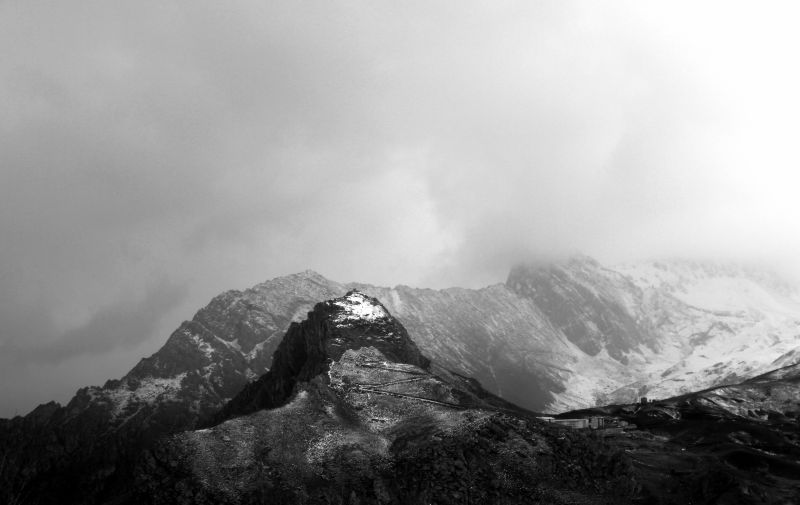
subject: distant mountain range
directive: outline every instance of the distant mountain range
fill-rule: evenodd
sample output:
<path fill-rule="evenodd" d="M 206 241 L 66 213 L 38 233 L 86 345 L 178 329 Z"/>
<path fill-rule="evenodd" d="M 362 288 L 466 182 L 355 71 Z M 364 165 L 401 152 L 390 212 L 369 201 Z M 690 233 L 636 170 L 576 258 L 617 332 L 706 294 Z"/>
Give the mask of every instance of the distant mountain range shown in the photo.
<path fill-rule="evenodd" d="M 378 300 L 394 315 L 423 354 L 445 369 L 476 379 L 490 392 L 525 408 L 542 412 L 557 412 L 591 406 L 634 401 L 640 397 L 665 398 L 724 384 L 731 384 L 800 361 L 800 295 L 798 289 L 765 272 L 734 266 L 677 261 L 640 263 L 608 268 L 587 257 L 577 257 L 562 263 L 520 265 L 512 270 L 506 282 L 477 290 L 456 288 L 437 290 L 336 283 L 310 271 L 274 279 L 245 290 L 224 292 L 175 331 L 158 352 L 142 361 L 121 379 L 109 381 L 102 387 L 82 388 L 65 407 L 54 403 L 39 406 L 26 416 L 0 421 L 1 487 L 19 497 L 28 492 L 42 502 L 107 503 L 130 472 L 133 455 L 163 435 L 188 430 L 218 418 L 221 409 L 269 369 L 273 355 L 290 324 L 302 320 L 318 301 L 339 297 L 354 288 Z"/>

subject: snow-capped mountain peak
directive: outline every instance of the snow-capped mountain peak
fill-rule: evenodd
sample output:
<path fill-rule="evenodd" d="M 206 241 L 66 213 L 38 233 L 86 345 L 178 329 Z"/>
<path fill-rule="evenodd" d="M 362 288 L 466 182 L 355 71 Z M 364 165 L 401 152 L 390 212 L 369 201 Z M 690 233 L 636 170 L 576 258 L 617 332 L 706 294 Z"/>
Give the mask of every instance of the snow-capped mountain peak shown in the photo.
<path fill-rule="evenodd" d="M 389 314 L 383 306 L 375 299 L 355 290 L 351 290 L 343 297 L 333 300 L 331 303 L 341 309 L 334 318 L 335 323 L 372 322 L 389 318 Z"/>

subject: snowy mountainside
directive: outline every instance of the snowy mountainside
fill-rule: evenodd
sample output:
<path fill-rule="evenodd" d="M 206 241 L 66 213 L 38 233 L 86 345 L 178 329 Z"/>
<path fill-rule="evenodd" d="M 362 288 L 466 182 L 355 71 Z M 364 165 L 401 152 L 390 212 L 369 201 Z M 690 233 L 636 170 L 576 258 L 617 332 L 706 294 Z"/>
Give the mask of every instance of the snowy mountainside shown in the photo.
<path fill-rule="evenodd" d="M 586 353 L 563 332 L 533 300 L 517 294 L 507 285 L 499 284 L 476 290 L 457 288 L 439 290 L 410 288 L 405 286 L 388 288 L 354 283 L 355 288 L 379 299 L 407 329 L 424 353 L 445 367 L 475 378 L 488 390 L 524 407 L 537 411 L 558 412 L 580 405 L 594 405 L 602 394 L 615 390 L 638 379 L 629 365 L 611 357 L 601 343 L 595 342 L 602 350 L 594 356 Z M 641 358 L 637 353 L 630 353 L 630 359 L 635 362 Z M 590 318 L 587 324 L 595 324 Z"/>
<path fill-rule="evenodd" d="M 739 266 L 682 261 L 641 263 L 619 266 L 617 270 L 628 277 L 642 292 L 646 303 L 645 312 L 663 345 L 660 353 L 648 357 L 650 363 L 641 370 L 642 378 L 637 384 L 640 394 L 663 398 L 728 383 L 734 383 L 797 361 L 800 344 L 800 290 L 768 273 Z M 624 400 L 624 389 L 610 395 L 610 400 Z"/>

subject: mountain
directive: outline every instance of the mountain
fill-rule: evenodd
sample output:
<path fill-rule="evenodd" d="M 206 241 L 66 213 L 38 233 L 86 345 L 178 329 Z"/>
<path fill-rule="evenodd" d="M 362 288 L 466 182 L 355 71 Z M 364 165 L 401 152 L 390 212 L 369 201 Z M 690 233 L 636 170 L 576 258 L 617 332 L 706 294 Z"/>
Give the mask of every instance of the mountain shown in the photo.
<path fill-rule="evenodd" d="M 626 503 L 637 487 L 620 451 L 614 452 L 590 436 L 547 425 L 535 419 L 533 415 L 485 391 L 476 381 L 451 372 L 425 357 L 399 322 L 375 299 L 353 290 L 345 296 L 317 304 L 304 322 L 292 324 L 276 351 L 271 370 L 225 405 L 213 427 L 176 434 L 146 456 L 136 486 L 135 503 L 202 503 L 229 504 L 282 503 L 395 503 L 399 504 L 456 503 Z"/>
<path fill-rule="evenodd" d="M 66 406 L 50 403 L 39 407 L 26 416 L 0 421 L 0 501 L 25 493 L 43 503 L 58 501 L 104 502 L 130 474 L 129 459 L 163 435 L 193 429 L 207 422 L 248 384 L 268 371 L 272 356 L 291 322 L 300 322 L 318 301 L 341 296 L 353 288 L 381 300 L 425 355 L 445 368 L 476 379 L 490 392 L 533 411 L 559 412 L 586 406 L 628 402 L 643 396 L 662 398 L 739 381 L 800 360 L 800 296 L 796 287 L 761 271 L 737 266 L 680 261 L 639 263 L 608 268 L 583 255 L 558 263 L 520 265 L 512 269 L 506 282 L 475 290 L 458 288 L 439 290 L 337 283 L 309 271 L 270 280 L 243 291 L 229 291 L 218 296 L 174 332 L 159 351 L 137 364 L 128 374 L 101 387 L 82 388 Z"/>
<path fill-rule="evenodd" d="M 649 358 L 656 366 L 644 371 L 637 384 L 647 396 L 661 398 L 743 380 L 782 366 L 798 362 L 797 353 L 800 349 L 800 291 L 797 286 L 786 282 L 768 271 L 734 265 L 675 261 L 635 264 L 617 268 L 642 291 L 649 324 L 657 328 L 662 344 L 658 356 Z"/>
<path fill-rule="evenodd" d="M 521 296 L 534 300 L 566 337 L 583 351 L 575 356 L 574 374 L 564 374 L 563 388 L 579 398 L 566 398 L 564 393 L 556 393 L 550 410 L 568 410 L 578 406 L 632 401 L 641 396 L 661 398 L 741 380 L 796 361 L 800 346 L 800 289 L 763 270 L 733 265 L 685 261 L 643 262 L 606 268 L 590 258 L 579 257 L 560 264 L 520 266 L 513 270 L 506 284 Z"/>
<path fill-rule="evenodd" d="M 656 261 L 606 267 L 588 257 L 578 256 L 562 262 L 519 265 L 512 269 L 505 283 L 474 290 L 454 288 L 442 290 L 415 289 L 404 286 L 382 288 L 361 284 L 352 285 L 382 300 L 408 330 L 423 351 L 437 361 L 479 379 L 487 389 L 525 407 L 540 411 L 559 412 L 584 406 L 637 400 L 640 396 L 665 397 L 741 380 L 800 360 L 800 289 L 763 270 L 726 264 L 683 261 Z"/>

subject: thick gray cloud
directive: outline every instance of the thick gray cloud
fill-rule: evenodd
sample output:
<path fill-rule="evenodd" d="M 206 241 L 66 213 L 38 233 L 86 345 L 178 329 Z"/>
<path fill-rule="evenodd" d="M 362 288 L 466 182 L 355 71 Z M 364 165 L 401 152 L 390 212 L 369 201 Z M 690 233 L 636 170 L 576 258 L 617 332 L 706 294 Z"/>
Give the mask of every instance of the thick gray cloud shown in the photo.
<path fill-rule="evenodd" d="M 141 356 L 153 352 L 177 324 L 223 289 L 245 287 L 272 277 L 312 267 L 333 279 L 390 284 L 477 286 L 502 280 L 511 263 L 526 258 L 582 251 L 610 261 L 656 255 L 695 255 L 765 260 L 791 267 L 800 250 L 797 151 L 800 80 L 792 52 L 799 45 L 790 4 L 771 4 L 759 11 L 735 2 L 673 2 L 659 7 L 636 2 L 553 1 L 549 2 L 116 2 L 0 1 L 0 316 L 5 408 L 0 415 L 22 412 L 51 397 L 63 401 L 79 386 L 119 376 Z"/>
<path fill-rule="evenodd" d="M 147 291 L 142 299 L 137 301 L 119 300 L 110 305 L 97 309 L 83 325 L 65 330 L 55 325 L 48 317 L 47 307 L 37 312 L 33 306 L 23 306 L 20 314 L 3 313 L 3 319 L 22 325 L 3 329 L 8 337 L 4 339 L 0 361 L 5 368 L 13 364 L 10 360 L 21 360 L 27 364 L 44 365 L 60 362 L 78 356 L 87 355 L 94 356 L 120 349 L 135 348 L 157 328 L 159 320 L 187 296 L 185 288 L 161 283 Z"/>

